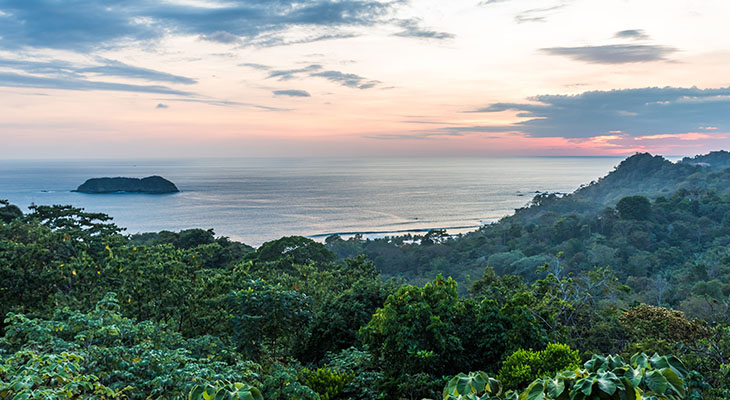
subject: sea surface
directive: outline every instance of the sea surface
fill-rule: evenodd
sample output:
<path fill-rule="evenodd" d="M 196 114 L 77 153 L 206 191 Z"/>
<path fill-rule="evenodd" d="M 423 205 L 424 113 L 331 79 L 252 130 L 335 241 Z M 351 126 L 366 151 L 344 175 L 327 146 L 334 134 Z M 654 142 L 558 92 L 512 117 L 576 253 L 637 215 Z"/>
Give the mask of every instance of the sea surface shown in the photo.
<path fill-rule="evenodd" d="M 592 157 L 523 157 L 519 158 L 372 158 L 350 159 L 322 158 L 288 158 L 121 160 L 0 160 L 0 197 L 25 209 L 32 204 L 66 204 L 108 214 L 129 233 L 196 228 L 213 228 L 216 233 L 256 246 L 267 241 L 290 235 L 303 235 L 319 240 L 336 233 L 347 236 L 359 233 L 372 237 L 421 232 L 431 229 L 445 229 L 452 234 L 467 232 L 498 219 L 527 204 L 536 192 L 570 192 L 609 173 L 622 158 Z M 122 193 L 108 194 L 85 194 L 71 191 L 91 177 L 142 177 L 160 175 L 174 182 L 182 192 L 162 195 Z"/>

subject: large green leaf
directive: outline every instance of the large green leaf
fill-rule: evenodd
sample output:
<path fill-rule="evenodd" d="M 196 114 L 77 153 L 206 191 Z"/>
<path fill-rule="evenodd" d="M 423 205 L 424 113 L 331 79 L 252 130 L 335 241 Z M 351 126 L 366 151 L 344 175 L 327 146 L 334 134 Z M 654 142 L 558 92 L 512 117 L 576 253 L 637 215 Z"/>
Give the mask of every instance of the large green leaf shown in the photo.
<path fill-rule="evenodd" d="M 669 368 L 665 368 L 660 370 L 661 374 L 666 379 L 668 383 L 670 388 L 683 397 L 685 396 L 685 386 L 683 381 L 673 369 Z"/>
<path fill-rule="evenodd" d="M 552 398 L 556 398 L 560 396 L 565 390 L 565 384 L 564 380 L 557 378 L 559 379 L 547 379 L 547 389 L 548 395 Z"/>
<path fill-rule="evenodd" d="M 608 394 L 608 395 L 612 395 L 616 392 L 617 388 L 617 386 L 615 382 L 608 378 L 603 377 L 605 378 L 598 378 L 596 382 L 598 385 L 599 389 Z"/>
<path fill-rule="evenodd" d="M 524 393 L 524 400 L 544 400 L 545 398 L 544 394 L 545 386 L 542 380 L 538 379 L 531 384 Z M 521 400 L 522 400 L 522 396 L 520 396 Z"/>
<path fill-rule="evenodd" d="M 643 376 L 644 370 L 641 368 L 628 368 L 624 375 L 626 377 L 633 387 L 638 387 L 641 383 Z"/>
<path fill-rule="evenodd" d="M 661 372 L 657 370 L 653 370 L 645 373 L 644 381 L 651 391 L 657 394 L 663 395 L 666 391 L 668 386 L 668 382 Z"/>

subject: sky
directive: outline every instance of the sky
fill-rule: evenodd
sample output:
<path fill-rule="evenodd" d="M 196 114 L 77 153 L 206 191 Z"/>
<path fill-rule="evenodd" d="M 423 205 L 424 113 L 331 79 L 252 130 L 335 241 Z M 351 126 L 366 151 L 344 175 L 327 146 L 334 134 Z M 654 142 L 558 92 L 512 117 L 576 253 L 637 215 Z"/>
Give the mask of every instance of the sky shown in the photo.
<path fill-rule="evenodd" d="M 175 0 L 0 0 L 0 158 L 384 156 L 438 156 L 627 155 L 644 151 L 667 155 L 693 155 L 730 147 L 730 4 L 722 0 Z"/>

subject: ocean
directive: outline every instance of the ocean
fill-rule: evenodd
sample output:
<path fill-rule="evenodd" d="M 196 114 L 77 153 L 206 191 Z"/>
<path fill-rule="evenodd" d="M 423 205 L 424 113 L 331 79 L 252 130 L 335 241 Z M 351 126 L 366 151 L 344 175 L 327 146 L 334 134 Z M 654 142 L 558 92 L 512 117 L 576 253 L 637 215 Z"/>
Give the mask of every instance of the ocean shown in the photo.
<path fill-rule="evenodd" d="M 609 157 L 522 157 L 518 158 L 289 158 L 118 160 L 0 160 L 0 199 L 6 199 L 24 209 L 31 204 L 68 204 L 91 211 L 109 214 L 119 226 L 127 228 L 127 233 L 194 228 L 214 229 L 215 233 L 255 246 L 283 236 L 300 235 L 320 240 L 335 233 L 347 236 L 358 233 L 371 237 L 421 232 L 431 229 L 445 229 L 452 234 L 468 232 L 512 213 L 514 209 L 526 205 L 537 192 L 570 192 L 609 173 L 622 159 Z M 71 191 L 90 177 L 141 176 L 160 175 L 174 182 L 182 192 L 162 195 L 122 193 L 108 194 L 85 194 Z"/>

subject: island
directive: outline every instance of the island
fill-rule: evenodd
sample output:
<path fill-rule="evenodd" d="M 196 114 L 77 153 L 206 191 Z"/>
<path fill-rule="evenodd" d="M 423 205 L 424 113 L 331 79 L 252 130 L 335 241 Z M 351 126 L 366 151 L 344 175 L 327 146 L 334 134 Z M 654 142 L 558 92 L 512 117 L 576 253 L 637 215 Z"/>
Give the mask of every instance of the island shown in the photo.
<path fill-rule="evenodd" d="M 174 183 L 160 176 L 150 176 L 144 178 L 112 177 L 94 178 L 89 179 L 77 188 L 74 192 L 89 193 L 115 193 L 119 192 L 160 194 L 180 192 Z"/>

